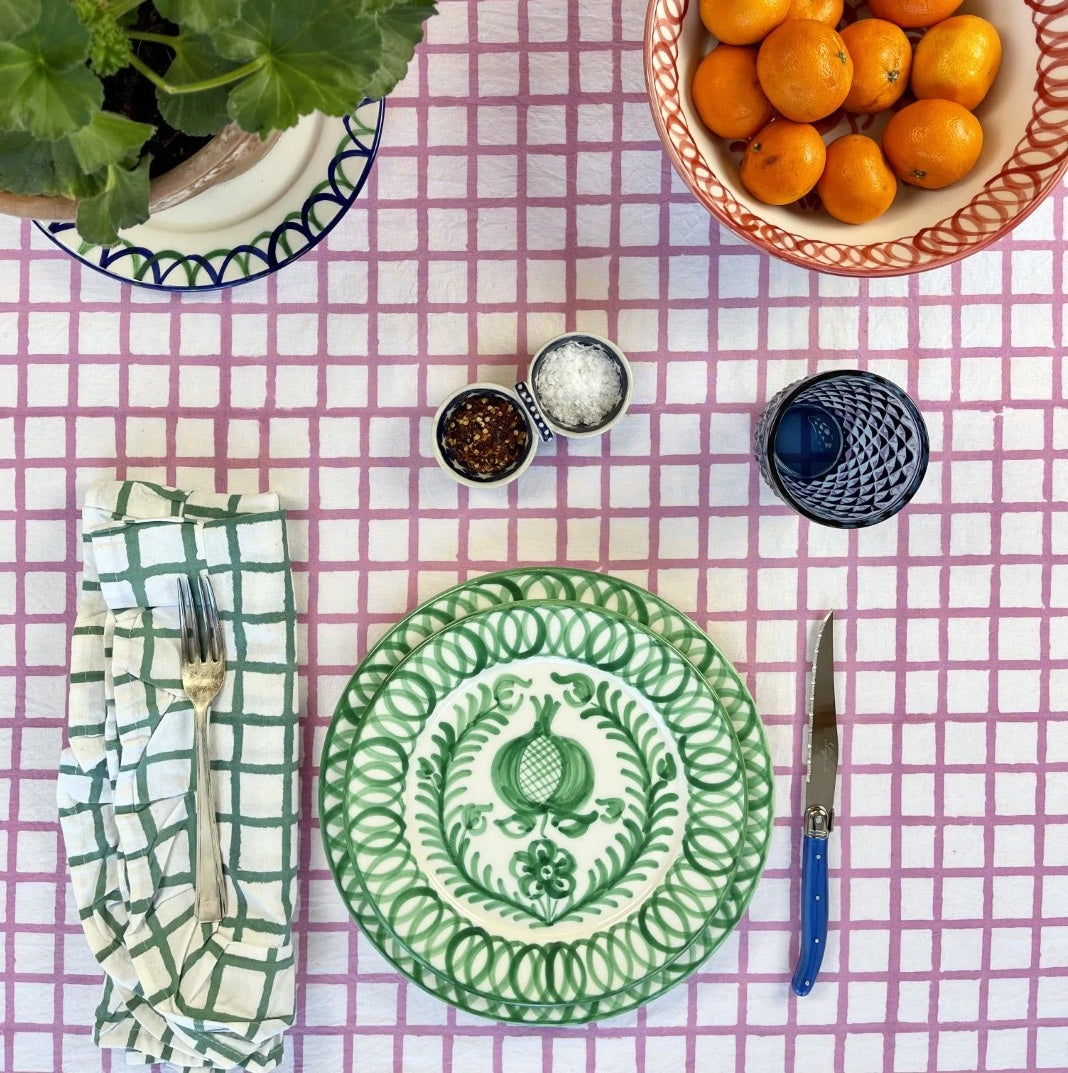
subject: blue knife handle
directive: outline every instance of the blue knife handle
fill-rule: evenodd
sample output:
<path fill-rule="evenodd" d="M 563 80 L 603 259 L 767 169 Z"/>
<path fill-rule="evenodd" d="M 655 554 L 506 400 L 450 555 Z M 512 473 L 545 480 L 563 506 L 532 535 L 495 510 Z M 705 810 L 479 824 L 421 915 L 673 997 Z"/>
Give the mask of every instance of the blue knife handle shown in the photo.
<path fill-rule="evenodd" d="M 793 991 L 800 996 L 808 994 L 814 984 L 823 959 L 828 927 L 828 903 L 827 838 L 807 835 L 803 839 L 801 907 L 801 941 L 798 959 L 792 981 Z"/>

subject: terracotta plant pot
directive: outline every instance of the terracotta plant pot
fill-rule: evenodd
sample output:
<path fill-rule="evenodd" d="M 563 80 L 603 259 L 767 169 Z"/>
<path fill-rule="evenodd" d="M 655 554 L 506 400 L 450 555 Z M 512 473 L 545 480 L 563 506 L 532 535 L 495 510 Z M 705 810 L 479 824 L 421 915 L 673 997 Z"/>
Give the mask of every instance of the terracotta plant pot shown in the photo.
<path fill-rule="evenodd" d="M 231 124 L 222 130 L 197 152 L 176 167 L 152 180 L 150 187 L 150 212 L 155 213 L 185 201 L 207 188 L 241 174 L 265 156 L 277 139 L 279 132 L 274 132 L 266 141 Z M 20 195 L 0 190 L 0 214 L 46 220 L 75 220 L 78 203 L 72 199 L 39 195 Z"/>

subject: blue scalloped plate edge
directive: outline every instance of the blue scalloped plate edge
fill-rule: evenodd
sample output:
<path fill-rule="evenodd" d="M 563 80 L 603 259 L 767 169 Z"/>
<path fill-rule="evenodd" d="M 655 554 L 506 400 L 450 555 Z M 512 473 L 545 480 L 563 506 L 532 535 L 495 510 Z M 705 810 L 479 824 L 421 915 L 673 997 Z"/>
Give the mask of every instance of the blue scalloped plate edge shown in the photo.
<path fill-rule="evenodd" d="M 385 112 L 385 100 L 364 102 L 361 109 L 371 104 L 378 104 L 377 120 L 373 128 L 355 123 L 352 115 L 343 118 L 345 135 L 329 164 L 326 176 L 306 197 L 300 209 L 291 212 L 269 232 L 260 233 L 253 242 L 229 250 L 221 264 L 215 265 L 209 257 L 172 250 L 156 251 L 130 244 L 117 247 L 102 247 L 80 242 L 76 249 L 61 238 L 74 230 L 74 223 L 34 221 L 35 226 L 54 244 L 76 260 L 112 279 L 149 289 L 170 292 L 226 289 L 265 277 L 302 256 L 317 245 L 343 217 L 363 188 L 370 174 L 380 144 Z M 223 279 L 224 273 L 239 258 L 261 263 L 262 268 L 233 279 Z M 354 182 L 344 181 L 343 164 L 355 158 L 364 158 L 364 166 Z M 140 257 L 144 263 L 132 274 L 119 274 L 112 266 Z M 337 206 L 337 211 L 320 227 L 314 219 L 314 211 L 324 206 Z M 183 273 L 188 282 L 172 283 L 167 279 Z M 304 240 L 304 244 L 294 250 L 290 244 L 294 237 Z M 194 282 L 202 272 L 207 274 L 207 282 Z M 369 133 L 372 137 L 369 146 L 364 140 Z"/>

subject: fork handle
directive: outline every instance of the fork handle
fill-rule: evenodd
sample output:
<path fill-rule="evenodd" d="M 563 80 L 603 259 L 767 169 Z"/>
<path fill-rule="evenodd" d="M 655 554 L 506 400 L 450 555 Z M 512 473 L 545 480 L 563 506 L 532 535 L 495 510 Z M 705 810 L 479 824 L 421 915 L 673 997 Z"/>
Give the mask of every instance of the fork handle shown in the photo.
<path fill-rule="evenodd" d="M 225 913 L 225 890 L 222 871 L 222 856 L 217 822 L 210 759 L 208 706 L 195 711 L 195 749 L 197 769 L 195 796 L 196 826 L 196 869 L 195 876 L 196 916 L 198 921 L 212 922 L 221 920 Z"/>

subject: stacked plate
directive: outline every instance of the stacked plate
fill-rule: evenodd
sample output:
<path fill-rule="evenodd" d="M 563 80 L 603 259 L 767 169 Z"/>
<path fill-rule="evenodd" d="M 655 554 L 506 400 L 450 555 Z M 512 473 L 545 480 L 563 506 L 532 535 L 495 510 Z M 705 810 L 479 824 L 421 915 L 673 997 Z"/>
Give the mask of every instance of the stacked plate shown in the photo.
<path fill-rule="evenodd" d="M 772 770 L 762 725 L 751 698 L 730 664 L 697 627 L 667 603 L 622 579 L 564 568 L 513 570 L 481 577 L 431 599 L 392 629 L 356 670 L 335 713 L 320 763 L 320 821 L 328 860 L 344 900 L 367 936 L 401 973 L 442 1000 L 494 1019 L 537 1024 L 569 1024 L 614 1016 L 661 995 L 699 967 L 733 929 L 748 904 L 764 864 L 772 822 Z"/>

